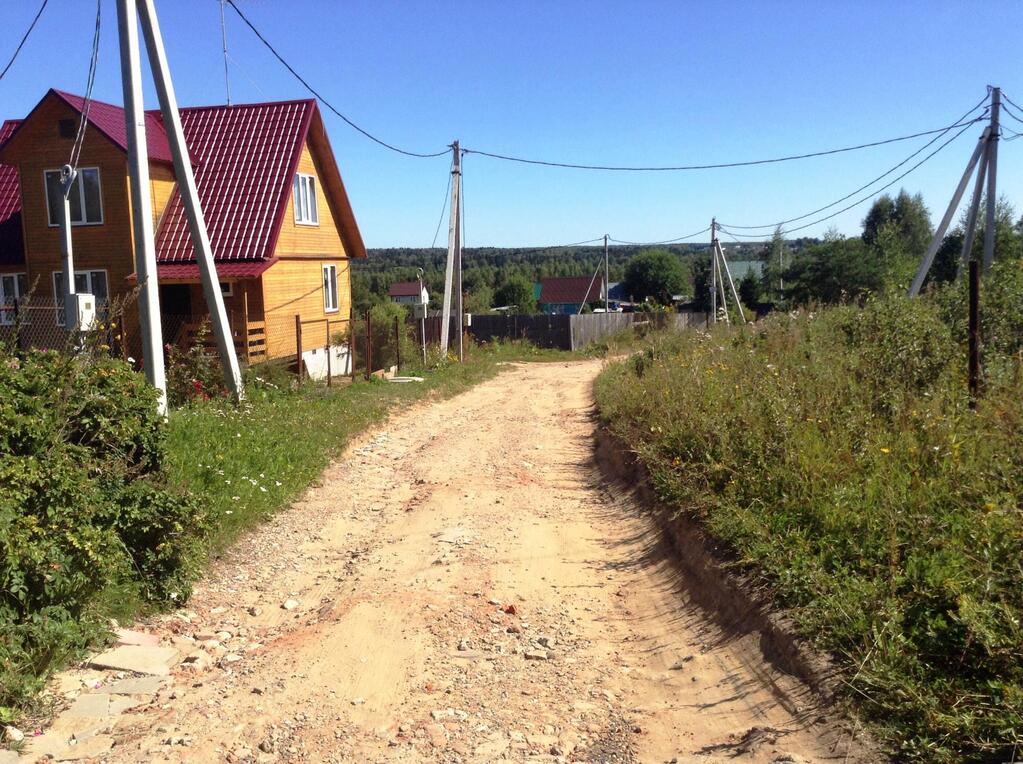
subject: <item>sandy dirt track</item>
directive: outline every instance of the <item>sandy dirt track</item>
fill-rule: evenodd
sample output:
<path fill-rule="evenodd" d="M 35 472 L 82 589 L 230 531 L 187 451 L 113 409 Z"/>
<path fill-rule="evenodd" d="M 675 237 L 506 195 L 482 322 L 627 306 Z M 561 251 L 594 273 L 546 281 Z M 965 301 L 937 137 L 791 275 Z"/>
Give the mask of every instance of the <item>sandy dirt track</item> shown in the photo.
<path fill-rule="evenodd" d="M 186 761 L 435 762 L 539 761 L 753 763 L 857 761 L 846 725 L 825 720 L 805 688 L 764 661 L 755 638 L 723 634 L 690 603 L 658 532 L 628 498 L 604 483 L 593 461 L 592 383 L 601 363 L 520 364 L 453 400 L 420 404 L 354 444 L 293 507 L 239 543 L 198 586 L 186 610 L 143 625 L 187 656 L 156 695 L 134 697 L 136 704 L 99 732 L 113 745 L 96 759 L 112 762 Z M 95 680 L 95 673 L 71 672 L 64 687 Z"/>

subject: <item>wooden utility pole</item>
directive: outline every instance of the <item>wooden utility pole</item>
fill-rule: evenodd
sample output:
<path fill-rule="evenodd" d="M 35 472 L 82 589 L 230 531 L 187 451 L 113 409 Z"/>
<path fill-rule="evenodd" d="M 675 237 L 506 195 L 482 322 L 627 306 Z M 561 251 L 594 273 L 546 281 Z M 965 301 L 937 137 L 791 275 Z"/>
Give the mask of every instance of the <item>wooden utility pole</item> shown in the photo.
<path fill-rule="evenodd" d="M 604 234 L 604 260 L 605 282 L 604 286 L 605 296 L 605 313 L 609 313 L 609 288 L 610 290 L 609 273 L 608 234 Z"/>
<path fill-rule="evenodd" d="M 461 293 L 461 238 L 460 234 L 461 216 L 460 201 L 461 181 L 461 154 L 459 141 L 455 140 L 451 146 L 453 154 L 448 249 L 445 276 L 445 288 L 442 311 L 443 315 L 440 341 L 442 353 L 446 354 L 449 348 L 452 301 L 453 294 L 457 295 L 455 301 L 459 311 L 459 328 L 462 322 L 461 313 L 462 298 Z M 458 270 L 456 277 L 456 262 Z"/>
<path fill-rule="evenodd" d="M 985 274 L 993 264 L 996 229 L 997 182 L 997 164 L 1001 94 L 1000 88 L 994 87 L 991 92 L 992 101 L 987 153 L 987 201 L 985 234 L 983 256 L 983 270 Z"/>
<path fill-rule="evenodd" d="M 366 314 L 366 340 L 367 344 L 366 353 L 366 368 L 365 377 L 367 381 L 370 380 L 372 372 L 372 335 L 371 312 L 368 308 Z"/>
<path fill-rule="evenodd" d="M 354 319 L 355 319 L 354 303 L 350 301 L 350 312 L 348 326 L 348 340 L 349 370 L 352 384 L 356 377 L 356 360 L 355 351 L 356 337 L 355 333 L 356 331 Z"/>
<path fill-rule="evenodd" d="M 301 386 L 303 379 L 303 373 L 302 362 L 303 348 L 302 325 L 300 314 L 295 314 L 296 359 L 297 365 L 297 374 L 298 382 Z"/>

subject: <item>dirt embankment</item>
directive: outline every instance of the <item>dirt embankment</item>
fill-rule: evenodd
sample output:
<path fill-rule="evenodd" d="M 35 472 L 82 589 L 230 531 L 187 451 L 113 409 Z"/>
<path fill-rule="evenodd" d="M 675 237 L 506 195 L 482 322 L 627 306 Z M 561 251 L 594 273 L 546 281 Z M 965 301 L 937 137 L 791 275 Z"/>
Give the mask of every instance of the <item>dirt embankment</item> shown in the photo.
<path fill-rule="evenodd" d="M 89 717 L 62 715 L 48 735 L 36 739 L 29 752 L 89 753 L 111 762 L 188 761 L 490 762 L 497 760 L 625 762 L 782 762 L 865 761 L 848 724 L 830 718 L 804 680 L 812 675 L 784 656 L 767 626 L 692 571 L 676 564 L 678 549 L 695 560 L 700 550 L 669 545 L 661 527 L 621 485 L 607 481 L 594 464 L 591 387 L 599 362 L 519 365 L 455 399 L 412 408 L 351 448 L 295 506 L 240 543 L 198 587 L 188 609 L 139 628 L 148 628 L 180 656 L 167 679 L 123 693 L 100 709 L 80 701 L 110 687 L 117 675 L 99 669 L 68 672 L 57 684 Z"/>

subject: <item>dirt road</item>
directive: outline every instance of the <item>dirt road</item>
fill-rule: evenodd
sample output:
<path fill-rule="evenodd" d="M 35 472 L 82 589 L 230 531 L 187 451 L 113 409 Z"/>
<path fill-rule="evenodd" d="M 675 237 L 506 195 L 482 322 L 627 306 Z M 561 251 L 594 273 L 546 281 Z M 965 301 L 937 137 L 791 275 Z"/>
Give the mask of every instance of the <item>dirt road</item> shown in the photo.
<path fill-rule="evenodd" d="M 765 663 L 753 638 L 733 639 L 717 631 L 686 599 L 682 583 L 659 551 L 658 534 L 626 498 L 607 488 L 594 465 L 591 385 L 600 363 L 519 365 L 453 400 L 417 406 L 352 447 L 294 507 L 242 542 L 198 587 L 188 609 L 146 626 L 187 656 L 155 695 L 135 695 L 138 704 L 104 729 L 103 760 L 113 762 L 169 761 L 486 762 L 497 760 L 628 762 L 785 762 L 847 760 L 848 739 L 833 725 L 821 723 L 804 688 Z M 95 673 L 65 678 L 65 683 L 97 682 Z"/>

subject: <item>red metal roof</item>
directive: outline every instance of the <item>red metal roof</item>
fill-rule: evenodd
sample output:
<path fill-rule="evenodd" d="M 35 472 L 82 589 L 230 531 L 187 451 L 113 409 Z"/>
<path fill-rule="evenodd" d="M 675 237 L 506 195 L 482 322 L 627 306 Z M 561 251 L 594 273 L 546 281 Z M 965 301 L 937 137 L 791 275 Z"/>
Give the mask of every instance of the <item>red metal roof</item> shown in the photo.
<path fill-rule="evenodd" d="M 277 262 L 277 257 L 264 260 L 241 262 L 226 262 L 216 263 L 217 276 L 221 279 L 252 279 L 258 277 Z M 157 263 L 157 278 L 161 281 L 200 281 L 199 267 L 197 263 Z M 136 274 L 132 273 L 126 279 L 130 281 L 136 281 Z"/>
<path fill-rule="evenodd" d="M 19 190 L 18 170 L 16 166 L 0 164 L 0 265 L 19 265 L 24 263 L 23 234 L 21 220 L 21 202 Z M 20 125 L 20 120 L 9 120 L 0 124 L 0 148 Z"/>
<path fill-rule="evenodd" d="M 272 255 L 283 213 L 292 189 L 292 180 L 315 108 L 314 100 L 232 106 L 187 108 L 180 110 L 185 137 L 195 168 L 196 183 L 210 238 L 212 251 L 217 261 L 266 259 Z M 162 262 L 193 262 L 195 257 L 180 195 L 174 193 L 157 231 L 157 259 Z"/>
<path fill-rule="evenodd" d="M 546 304 L 581 304 L 585 302 L 595 302 L 602 299 L 603 277 L 599 276 L 591 281 L 591 277 L 562 277 L 542 279 L 539 302 Z"/>
<path fill-rule="evenodd" d="M 422 287 L 418 281 L 413 282 L 399 282 L 391 285 L 388 293 L 390 297 L 420 297 Z"/>
<path fill-rule="evenodd" d="M 90 104 L 89 123 L 112 141 L 123 150 L 127 152 L 125 114 L 122 107 L 94 100 Z M 146 133 L 149 158 L 153 161 L 172 163 L 172 157 L 166 134 L 158 112 L 146 112 Z M 84 107 L 84 97 L 56 90 L 51 91 L 80 113 Z"/>

